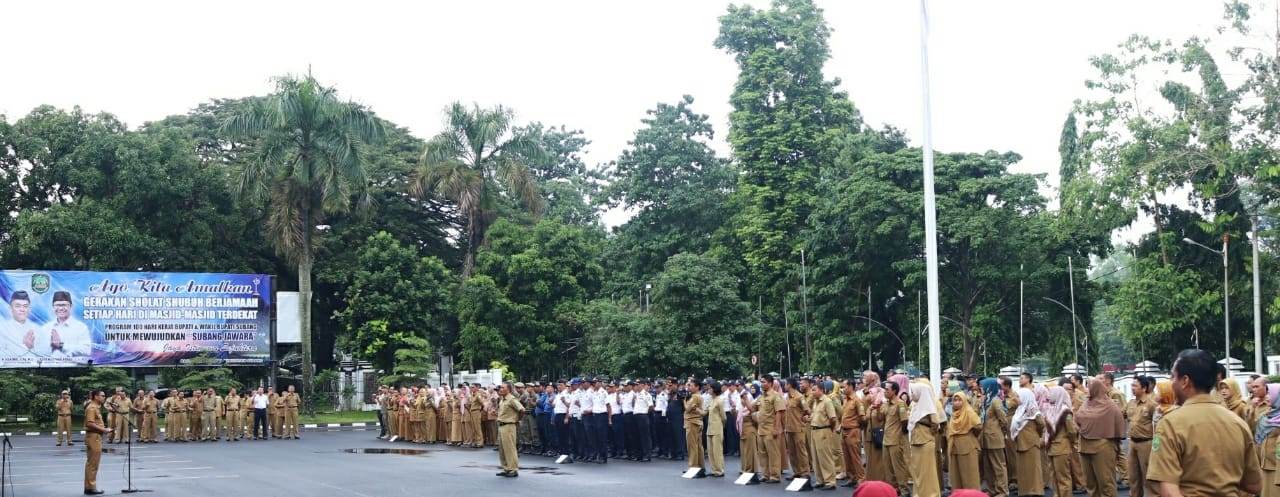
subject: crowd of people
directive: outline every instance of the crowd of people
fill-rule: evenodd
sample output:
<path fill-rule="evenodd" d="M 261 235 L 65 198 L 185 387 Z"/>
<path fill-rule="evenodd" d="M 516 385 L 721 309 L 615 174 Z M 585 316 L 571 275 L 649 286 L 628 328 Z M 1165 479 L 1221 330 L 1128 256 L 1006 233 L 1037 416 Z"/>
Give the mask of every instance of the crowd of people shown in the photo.
<path fill-rule="evenodd" d="M 1014 378 L 944 375 L 942 385 L 894 371 L 885 378 L 870 370 L 855 378 L 766 376 L 749 380 L 673 379 L 612 381 L 597 377 L 524 384 L 383 388 L 377 395 L 383 440 L 475 448 L 498 445 L 504 466 L 500 476 L 516 476 L 515 453 L 561 458 L 566 462 L 606 464 L 612 458 L 646 463 L 654 458 L 686 460 L 699 476 L 725 477 L 725 456 L 738 456 L 739 473 L 750 473 L 752 482 L 775 483 L 801 477 L 815 488 L 858 487 L 858 494 L 888 487 L 900 495 L 938 497 L 945 491 L 980 490 L 993 497 L 1082 494 L 1109 497 L 1128 486 L 1131 495 L 1280 495 L 1276 474 L 1280 418 L 1280 386 L 1257 376 L 1247 383 L 1247 399 L 1236 381 L 1204 351 L 1190 349 L 1180 354 L 1167 381 L 1138 375 L 1132 383 L 1132 400 L 1117 389 L 1111 373 L 1090 377 L 1075 375 L 1039 382 L 1026 373 Z"/>
<path fill-rule="evenodd" d="M 230 388 L 224 396 L 212 389 L 193 390 L 189 396 L 183 390 L 171 389 L 165 398 L 159 400 L 155 390 L 139 390 L 131 398 L 122 386 L 116 388 L 113 395 L 105 399 L 101 407 L 105 426 L 113 430 L 104 443 L 115 444 L 127 442 L 131 433 L 136 433 L 138 443 L 158 443 L 163 432 L 163 440 L 169 442 L 203 442 L 281 439 L 299 439 L 298 418 L 301 399 L 292 385 L 284 393 L 278 393 L 272 388 L 257 388 L 240 395 L 235 388 Z M 71 420 L 73 404 L 69 391 L 64 390 L 56 403 L 57 417 L 55 436 L 57 446 L 72 445 Z"/>

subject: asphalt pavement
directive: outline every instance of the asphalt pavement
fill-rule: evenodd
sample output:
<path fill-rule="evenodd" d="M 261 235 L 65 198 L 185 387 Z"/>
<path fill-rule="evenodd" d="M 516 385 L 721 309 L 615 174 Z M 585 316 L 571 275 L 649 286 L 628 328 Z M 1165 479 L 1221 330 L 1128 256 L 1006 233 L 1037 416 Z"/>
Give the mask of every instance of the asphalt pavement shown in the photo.
<path fill-rule="evenodd" d="M 337 431 L 304 433 L 302 440 L 140 444 L 133 449 L 133 486 L 157 496 L 205 497 L 248 496 L 344 496 L 367 497 L 435 495 L 453 497 L 513 495 L 556 497 L 640 497 L 732 495 L 736 496 L 779 495 L 785 493 L 783 485 L 738 486 L 732 481 L 737 475 L 738 458 L 726 458 L 726 478 L 681 479 L 685 462 L 657 460 L 646 464 L 614 459 L 608 465 L 584 464 L 557 465 L 549 457 L 521 456 L 519 478 L 502 478 L 494 475 L 499 471 L 497 453 L 490 448 L 474 449 L 377 441 L 375 431 Z M 81 495 L 85 454 L 82 442 L 72 447 L 56 447 L 52 437 L 14 437 L 5 496 L 30 497 Z M 111 496 L 126 488 L 126 445 L 109 445 L 102 459 L 98 487 Z M 851 495 L 851 489 L 841 487 L 834 491 L 814 491 L 815 495 Z"/>

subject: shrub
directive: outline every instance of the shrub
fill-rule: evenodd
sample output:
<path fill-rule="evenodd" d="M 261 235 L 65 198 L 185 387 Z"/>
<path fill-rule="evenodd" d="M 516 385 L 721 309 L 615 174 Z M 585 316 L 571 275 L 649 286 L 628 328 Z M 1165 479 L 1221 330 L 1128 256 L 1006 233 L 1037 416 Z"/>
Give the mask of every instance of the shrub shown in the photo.
<path fill-rule="evenodd" d="M 56 419 L 56 406 L 57 396 L 50 393 L 38 393 L 30 402 L 30 414 L 33 422 L 43 427 L 51 425 Z"/>

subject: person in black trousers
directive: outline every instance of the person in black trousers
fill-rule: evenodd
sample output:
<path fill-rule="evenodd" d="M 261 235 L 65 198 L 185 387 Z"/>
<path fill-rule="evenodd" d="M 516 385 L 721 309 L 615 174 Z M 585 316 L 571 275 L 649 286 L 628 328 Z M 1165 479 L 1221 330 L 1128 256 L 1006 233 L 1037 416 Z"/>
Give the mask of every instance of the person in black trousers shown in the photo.
<path fill-rule="evenodd" d="M 683 424 L 684 411 L 683 406 L 683 398 L 676 394 L 683 392 L 674 381 L 668 386 L 670 394 L 667 409 L 668 431 L 667 436 L 669 451 L 668 455 L 671 460 L 684 460 L 687 454 L 685 444 L 685 436 Z M 682 394 L 689 395 L 689 391 Z M 694 396 L 699 393 L 693 392 Z"/>
<path fill-rule="evenodd" d="M 268 396 L 264 393 L 262 388 L 259 387 L 250 401 L 253 403 L 254 415 L 253 437 L 256 439 L 267 439 L 268 435 L 267 420 L 267 412 Z"/>

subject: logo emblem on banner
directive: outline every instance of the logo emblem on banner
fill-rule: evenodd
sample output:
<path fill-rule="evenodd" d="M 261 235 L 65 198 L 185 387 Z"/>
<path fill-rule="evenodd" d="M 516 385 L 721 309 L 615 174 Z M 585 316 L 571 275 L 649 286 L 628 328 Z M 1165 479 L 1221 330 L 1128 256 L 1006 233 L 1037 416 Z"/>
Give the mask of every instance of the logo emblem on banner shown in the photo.
<path fill-rule="evenodd" d="M 31 290 L 42 295 L 50 289 L 51 281 L 49 274 L 38 273 L 31 276 Z"/>

